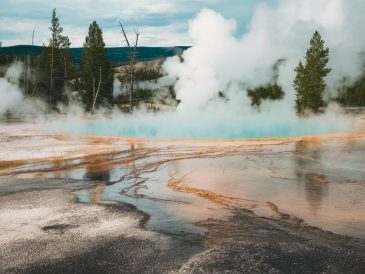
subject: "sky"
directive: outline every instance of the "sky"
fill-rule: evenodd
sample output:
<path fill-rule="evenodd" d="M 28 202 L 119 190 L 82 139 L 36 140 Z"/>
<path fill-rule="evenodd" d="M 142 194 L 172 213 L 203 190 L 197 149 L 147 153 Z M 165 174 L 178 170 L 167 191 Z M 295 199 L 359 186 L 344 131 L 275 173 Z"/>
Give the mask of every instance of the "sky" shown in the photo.
<path fill-rule="evenodd" d="M 49 28 L 52 9 L 56 8 L 57 15 L 64 30 L 64 35 L 68 36 L 72 42 L 71 47 L 82 47 L 89 25 L 95 19 L 103 30 L 105 44 L 109 47 L 124 46 L 120 31 L 119 20 L 123 23 L 130 37 L 133 37 L 133 32 L 137 27 L 140 34 L 140 46 L 167 46 L 190 45 L 191 43 L 188 33 L 189 20 L 193 19 L 202 8 L 209 8 L 220 13 L 225 17 L 235 19 L 237 23 L 237 36 L 241 36 L 247 29 L 256 8 L 261 5 L 275 5 L 277 0 L 133 0 L 57 0 L 53 1 L 35 0 L 30 1 L 24 0 L 1 0 L 0 19 L 0 40 L 4 46 L 31 44 L 33 28 L 36 27 L 35 31 L 34 44 L 39 45 L 46 44 L 50 34 Z"/>

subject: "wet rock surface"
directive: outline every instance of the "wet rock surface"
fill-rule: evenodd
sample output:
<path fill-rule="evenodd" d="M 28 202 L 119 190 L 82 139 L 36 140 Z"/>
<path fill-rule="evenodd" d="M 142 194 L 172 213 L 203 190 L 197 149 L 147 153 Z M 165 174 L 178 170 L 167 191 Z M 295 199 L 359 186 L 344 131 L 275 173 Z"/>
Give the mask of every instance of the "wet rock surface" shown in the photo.
<path fill-rule="evenodd" d="M 193 257 L 180 269 L 180 273 L 365 273 L 365 241 L 349 237 L 344 237 L 306 225 L 302 220 L 289 216 L 279 221 L 268 218 L 257 218 L 251 211 L 241 210 L 228 220 L 207 220 L 199 224 L 208 228 L 206 236 L 205 246 L 211 249 Z"/>
<path fill-rule="evenodd" d="M 0 273 L 309 273 L 365 273 L 365 241 L 362 230 L 364 219 L 359 213 L 363 212 L 365 174 L 363 169 L 365 145 L 365 137 L 334 140 L 336 142 L 316 140 L 281 140 L 253 142 L 145 142 L 138 140 L 91 138 L 70 139 L 17 130 L 17 125 L 12 125 L 12 129 L 0 136 L 0 143 L 6 153 L 0 154 Z"/>
<path fill-rule="evenodd" d="M 173 240 L 168 247 L 161 249 L 155 246 L 149 240 L 140 240 L 133 238 L 117 238 L 111 242 L 105 241 L 96 248 L 81 254 L 71 256 L 56 262 L 48 262 L 42 265 L 29 268 L 23 271 L 27 273 L 163 273 L 176 272 L 178 268 L 194 254 L 203 250 L 195 244 L 187 243 L 182 240 Z"/>
<path fill-rule="evenodd" d="M 304 244 L 292 243 L 268 243 L 264 242 L 260 243 L 244 242 L 239 242 L 234 241 L 227 242 L 204 253 L 198 255 L 194 257 L 180 269 L 180 273 L 364 273 L 364 257 L 357 254 L 350 249 L 336 248 L 323 246 L 311 243 Z"/>
<path fill-rule="evenodd" d="M 121 273 L 139 273 L 143 272 L 158 273 L 178 269 L 189 257 L 203 250 L 200 244 L 202 238 L 197 236 L 189 240 L 183 235 L 170 236 L 144 230 L 143 225 L 148 217 L 134 207 L 126 204 L 107 203 L 99 204 L 84 204 L 77 201 L 75 194 L 65 190 L 34 190 L 9 194 L 0 196 L 0 273 Z"/>
<path fill-rule="evenodd" d="M 6 273 L 187 273 L 345 273 L 365 273 L 365 241 L 358 239 L 339 235 L 306 225 L 303 221 L 293 216 L 283 215 L 282 219 L 259 217 L 249 210 L 238 210 L 228 219 L 209 219 L 195 224 L 208 229 L 204 235 L 198 235 L 182 233 L 164 234 L 144 230 L 143 225 L 148 217 L 134 207 L 126 204 L 107 203 L 97 204 L 86 204 L 77 202 L 76 195 L 69 190 L 28 190 L 0 195 L 1 272 Z"/>

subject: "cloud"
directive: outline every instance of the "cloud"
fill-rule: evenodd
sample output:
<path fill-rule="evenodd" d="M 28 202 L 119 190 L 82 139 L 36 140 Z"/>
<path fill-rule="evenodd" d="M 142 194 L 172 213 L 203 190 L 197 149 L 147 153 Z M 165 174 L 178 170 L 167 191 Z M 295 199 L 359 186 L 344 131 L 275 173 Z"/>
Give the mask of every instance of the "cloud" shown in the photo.
<path fill-rule="evenodd" d="M 98 22 L 104 31 L 106 44 L 110 46 L 120 46 L 118 21 L 122 20 L 127 28 L 137 27 L 142 30 L 146 38 L 141 40 L 141 45 L 154 46 L 186 45 L 191 43 L 185 33 L 188 26 L 188 19 L 194 16 L 202 7 L 208 7 L 220 11 L 223 15 L 236 18 L 239 23 L 239 32 L 244 32 L 247 24 L 257 3 L 265 2 L 270 4 L 276 0 L 245 0 L 241 1 L 231 0 L 142 0 L 135 1 L 125 0 L 99 0 L 95 1 L 87 0 L 67 0 L 45 1 L 41 0 L 27 1 L 20 1 L 2 0 L 2 7 L 0 11 L 0 39 L 5 47 L 16 44 L 30 44 L 32 30 L 36 24 L 35 44 L 40 45 L 46 42 L 50 35 L 49 28 L 52 8 L 57 8 L 57 13 L 61 24 L 64 28 L 64 33 L 71 38 L 72 46 L 77 47 L 82 46 L 89 25 L 94 19 Z"/>

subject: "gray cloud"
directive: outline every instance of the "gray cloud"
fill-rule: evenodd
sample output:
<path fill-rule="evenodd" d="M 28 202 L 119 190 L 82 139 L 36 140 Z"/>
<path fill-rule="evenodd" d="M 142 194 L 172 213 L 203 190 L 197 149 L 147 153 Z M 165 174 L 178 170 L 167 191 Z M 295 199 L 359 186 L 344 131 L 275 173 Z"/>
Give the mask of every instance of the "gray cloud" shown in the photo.
<path fill-rule="evenodd" d="M 141 45 L 150 46 L 154 45 L 165 46 L 191 44 L 186 32 L 188 25 L 188 20 L 204 7 L 208 7 L 218 11 L 227 17 L 235 18 L 238 22 L 238 32 L 244 32 L 251 17 L 256 4 L 263 2 L 273 3 L 277 0 L 194 0 L 140 0 L 136 1 L 124 0 L 98 0 L 94 1 L 88 0 L 63 0 L 49 1 L 35 0 L 31 1 L 23 0 L 16 1 L 8 0 L 2 0 L 2 7 L 0 11 L 0 39 L 4 46 L 19 44 L 30 44 L 32 29 L 37 25 L 35 44 L 40 45 L 47 42 L 49 35 L 50 18 L 52 9 L 56 7 L 58 16 L 65 32 L 70 38 L 74 47 L 82 46 L 89 25 L 94 19 L 101 25 L 105 34 L 105 41 L 108 46 L 121 46 L 118 21 L 122 20 L 130 32 L 137 26 L 142 33 Z"/>

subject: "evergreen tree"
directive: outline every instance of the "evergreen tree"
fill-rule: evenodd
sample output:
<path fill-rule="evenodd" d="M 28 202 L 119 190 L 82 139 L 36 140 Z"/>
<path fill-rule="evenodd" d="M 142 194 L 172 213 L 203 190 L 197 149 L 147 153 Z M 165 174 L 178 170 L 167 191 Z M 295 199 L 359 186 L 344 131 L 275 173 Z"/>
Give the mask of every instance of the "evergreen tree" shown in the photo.
<path fill-rule="evenodd" d="M 45 46 L 41 60 L 41 70 L 45 78 L 41 79 L 41 85 L 43 85 L 44 90 L 48 91 L 49 103 L 54 105 L 60 101 L 65 101 L 65 86 L 68 81 L 72 79 L 74 71 L 74 66 L 72 60 L 70 47 L 71 43 L 68 37 L 63 35 L 63 29 L 60 25 L 59 20 L 56 14 L 56 9 L 53 9 L 52 14 L 50 32 L 51 30 L 51 36 L 49 40 L 49 44 Z"/>
<path fill-rule="evenodd" d="M 16 62 L 16 56 L 13 49 L 12 49 L 6 54 L 6 58 L 5 62 L 6 64 L 10 64 L 14 62 L 15 60 Z"/>
<path fill-rule="evenodd" d="M 265 85 L 262 85 L 252 89 L 252 88 L 248 89 L 247 92 L 248 97 L 250 97 L 251 101 L 251 106 L 255 107 L 258 110 L 260 110 L 260 106 L 263 100 L 281 100 L 284 96 L 285 94 L 282 88 L 278 83 L 279 75 L 279 69 L 280 65 L 284 63 L 286 59 L 278 59 L 275 63 L 272 68 L 272 78 L 271 82 Z"/>
<path fill-rule="evenodd" d="M 343 79 L 342 86 L 338 91 L 338 97 L 336 100 L 340 103 L 345 106 L 357 107 L 361 107 L 365 106 L 365 70 L 362 75 L 356 82 L 348 81 L 348 79 Z"/>
<path fill-rule="evenodd" d="M 6 65 L 6 54 L 2 55 L 4 54 L 0 53 L 0 66 L 2 66 Z"/>
<path fill-rule="evenodd" d="M 309 111 L 316 113 L 325 105 L 323 95 L 326 85 L 324 78 L 332 71 L 327 66 L 329 59 L 329 49 L 324 47 L 324 43 L 318 31 L 315 31 L 310 41 L 310 46 L 306 53 L 305 60 L 305 65 L 300 60 L 298 67 L 294 70 L 297 74 L 293 85 L 295 89 L 297 98 L 296 99 L 296 112 L 301 115 Z"/>
<path fill-rule="evenodd" d="M 81 83 L 82 91 L 81 95 L 86 111 L 94 111 L 98 106 L 110 104 L 112 100 L 112 84 L 110 72 L 111 72 L 110 65 L 106 58 L 106 53 L 102 30 L 96 22 L 95 20 L 89 27 L 88 35 L 86 36 L 83 49 L 83 53 L 81 65 Z"/>

